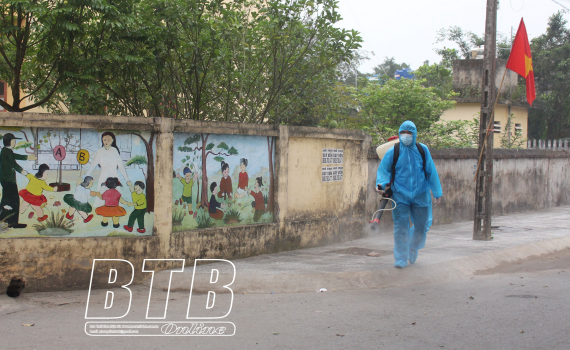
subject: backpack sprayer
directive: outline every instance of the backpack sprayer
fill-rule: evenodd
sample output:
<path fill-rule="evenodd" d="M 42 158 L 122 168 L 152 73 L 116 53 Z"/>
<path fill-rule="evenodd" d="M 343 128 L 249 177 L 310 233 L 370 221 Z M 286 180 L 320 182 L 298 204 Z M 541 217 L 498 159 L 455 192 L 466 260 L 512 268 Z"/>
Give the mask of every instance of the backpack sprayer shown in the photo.
<path fill-rule="evenodd" d="M 379 224 L 383 211 L 390 211 L 396 208 L 397 204 L 392 198 L 392 194 L 391 185 L 387 184 L 385 188 L 385 192 L 382 194 L 382 198 L 379 209 L 373 213 L 372 218 L 370 222 L 371 224 L 370 226 L 371 230 L 376 230 Z M 386 206 L 389 201 L 393 202 L 393 207 L 386 209 Z M 381 186 L 377 185 L 378 190 L 382 190 Z"/>
<path fill-rule="evenodd" d="M 389 211 L 393 210 L 396 206 L 396 202 L 391 198 L 392 194 L 391 185 L 387 184 L 385 190 L 385 191 L 382 195 L 382 200 L 381 200 L 379 209 L 373 213 L 370 223 L 371 223 L 370 228 L 372 231 L 377 229 L 382 215 L 384 211 Z M 380 160 L 384 157 L 385 153 L 395 144 L 397 143 L 399 139 L 398 136 L 393 136 L 389 138 L 387 143 L 381 145 L 376 148 L 376 152 Z M 389 201 L 393 202 L 393 207 L 386 209 L 386 205 L 387 205 Z M 377 189 L 382 190 L 381 186 L 379 184 Z"/>

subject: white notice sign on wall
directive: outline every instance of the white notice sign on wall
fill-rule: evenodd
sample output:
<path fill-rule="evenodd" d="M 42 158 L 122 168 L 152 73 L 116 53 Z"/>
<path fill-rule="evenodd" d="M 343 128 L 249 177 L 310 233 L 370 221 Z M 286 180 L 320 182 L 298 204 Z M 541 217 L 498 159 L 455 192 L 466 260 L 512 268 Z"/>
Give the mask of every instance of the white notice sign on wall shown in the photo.
<path fill-rule="evenodd" d="M 326 182 L 343 181 L 343 166 L 331 166 L 327 167 L 322 167 L 322 182 Z"/>
<path fill-rule="evenodd" d="M 342 149 L 323 149 L 322 158 L 322 163 L 325 164 L 342 164 L 343 162 L 343 154 L 344 150 Z"/>

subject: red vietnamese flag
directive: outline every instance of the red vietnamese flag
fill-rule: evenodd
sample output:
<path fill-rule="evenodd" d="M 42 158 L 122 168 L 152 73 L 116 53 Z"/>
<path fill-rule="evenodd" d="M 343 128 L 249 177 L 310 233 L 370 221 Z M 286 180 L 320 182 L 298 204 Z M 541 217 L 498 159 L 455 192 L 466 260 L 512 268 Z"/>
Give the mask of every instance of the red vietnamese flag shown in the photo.
<path fill-rule="evenodd" d="M 509 58 L 506 67 L 507 68 L 517 73 L 526 79 L 526 87 L 527 101 L 531 106 L 536 96 L 535 89 L 534 73 L 533 72 L 531 51 L 526 29 L 526 28 L 522 18 L 514 40 Z"/>

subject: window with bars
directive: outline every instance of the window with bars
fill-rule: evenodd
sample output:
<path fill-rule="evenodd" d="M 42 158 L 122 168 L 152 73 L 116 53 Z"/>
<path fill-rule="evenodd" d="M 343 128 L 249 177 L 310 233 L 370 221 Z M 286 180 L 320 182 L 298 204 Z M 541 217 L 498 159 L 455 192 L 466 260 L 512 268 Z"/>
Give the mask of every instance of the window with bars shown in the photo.
<path fill-rule="evenodd" d="M 522 125 L 519 123 L 515 123 L 515 134 L 522 134 Z"/>
<path fill-rule="evenodd" d="M 494 133 L 501 133 L 501 128 L 500 121 L 494 121 Z"/>

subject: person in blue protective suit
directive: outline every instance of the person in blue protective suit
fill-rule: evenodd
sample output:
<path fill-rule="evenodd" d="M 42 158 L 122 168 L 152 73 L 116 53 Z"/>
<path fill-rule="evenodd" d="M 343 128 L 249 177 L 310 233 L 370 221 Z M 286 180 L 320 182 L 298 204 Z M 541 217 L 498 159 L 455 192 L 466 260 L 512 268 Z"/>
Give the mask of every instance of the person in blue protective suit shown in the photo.
<path fill-rule="evenodd" d="M 376 191 L 381 194 L 388 189 L 392 189 L 392 198 L 396 203 L 396 207 L 392 212 L 394 224 L 394 255 L 395 261 L 394 266 L 402 268 L 407 266 L 408 261 L 413 264 L 417 259 L 419 249 L 424 247 L 427 233 L 432 222 L 432 214 L 431 209 L 432 203 L 430 189 L 434 196 L 436 206 L 441 202 L 442 192 L 440 181 L 434 163 L 427 146 L 416 142 L 417 132 L 415 124 L 410 121 L 406 121 L 399 127 L 399 142 L 387 151 L 381 162 L 377 172 Z M 394 168 L 393 169 L 394 147 L 399 147 L 399 154 Z M 424 167 L 424 158 L 417 147 L 422 147 L 425 158 L 425 170 Z M 410 228 L 410 218 L 414 226 Z"/>

